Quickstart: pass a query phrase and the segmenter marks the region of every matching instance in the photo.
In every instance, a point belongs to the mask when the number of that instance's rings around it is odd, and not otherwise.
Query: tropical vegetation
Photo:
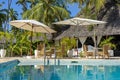
[[[109,45],[110,49],[115,49],[116,47],[117,46],[113,43],[114,37],[109,37],[107,38],[102,41],[101,40],[100,46],[102,47],[104,45]]]
[[[73,48],[77,48],[76,44],[77,44],[76,38],[70,38],[66,37],[62,39],[61,38],[61,43],[59,44],[61,44],[60,48],[62,52],[63,53],[64,53],[63,57],[64,56],[68,56],[67,55],[67,51],[73,49]],[[66,53],[66,54],[65,54],[65,53]]]

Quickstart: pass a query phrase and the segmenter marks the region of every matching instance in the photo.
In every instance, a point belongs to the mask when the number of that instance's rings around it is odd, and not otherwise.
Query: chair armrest
[[[97,48],[98,51],[103,51],[103,48]]]

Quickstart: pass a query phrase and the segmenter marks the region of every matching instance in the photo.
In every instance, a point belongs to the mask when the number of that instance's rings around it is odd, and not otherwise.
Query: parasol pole
[[[94,55],[96,60],[97,47],[96,35],[96,32],[94,28],[94,42],[95,50]]]
[[[46,45],[45,47],[46,42],[44,42],[44,66],[46,63]],[[46,36],[46,32],[44,35]],[[45,38],[44,37],[44,39],[45,39]]]
[[[32,26],[32,31],[31,31],[31,42],[30,42],[30,57],[32,55],[32,36],[33,36],[33,26]],[[32,24],[31,24],[32,25]]]

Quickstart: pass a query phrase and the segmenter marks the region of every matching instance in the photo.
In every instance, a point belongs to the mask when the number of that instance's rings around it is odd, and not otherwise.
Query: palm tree
[[[58,0],[40,0],[39,3],[38,3],[33,7],[29,10],[27,10],[27,11],[23,13],[23,18],[34,19],[42,22],[48,25],[49,25],[53,22],[59,20],[64,19],[69,17],[69,12],[64,8],[60,6],[59,7],[57,3],[56,5],[56,1]]]
[[[28,52],[30,48],[30,41],[29,36],[30,38],[30,32],[26,31],[22,31],[24,32],[18,33],[17,34],[16,42],[17,46],[18,49],[17,49],[20,53],[21,57],[23,53],[23,52],[28,53]]]
[[[7,18],[7,9],[2,9],[2,5],[1,3],[0,10],[0,30],[2,34],[1,36],[0,34],[1,39],[2,37],[1,41],[3,39],[4,40],[3,47],[4,49],[5,41],[5,36],[4,38],[5,34],[4,31],[6,30],[7,20],[8,16]]]
[[[1,5],[2,6],[1,4],[0,9],[0,30],[3,31],[2,25],[3,26],[2,24],[5,23],[6,19],[6,9],[2,9]]]
[[[114,37],[110,37],[105,39],[100,43],[101,48],[102,47],[105,45],[109,45],[109,47],[113,49],[114,48],[115,50],[116,46],[113,42],[112,44],[112,40],[114,40]]]
[[[23,12],[27,10],[28,8],[27,2],[30,2],[27,0],[18,0],[16,3],[16,4],[21,5],[22,5],[22,8]]]
[[[16,10],[15,12],[13,8],[12,7],[9,11],[9,18],[10,22],[12,20],[17,20],[18,18],[18,14]],[[17,31],[18,33],[19,31],[19,29],[11,26],[11,31],[12,29],[15,35]]]
[[[38,42],[41,40],[37,39],[41,36],[43,35],[40,33],[35,33],[35,38],[37,38],[34,42],[35,43],[37,43],[37,50],[38,50],[39,43]]]
[[[79,15],[81,15],[85,17],[90,18],[99,19],[99,16],[97,15],[101,14],[101,11],[103,13],[104,11],[104,15],[101,16],[103,16],[107,14],[105,12],[109,11],[110,8],[116,5],[117,7],[120,3],[120,1],[118,0],[73,0],[70,2],[74,2],[72,3],[76,2],[79,3],[79,7],[82,9],[79,13]]]
[[[9,11],[9,16],[10,20],[17,20],[18,16],[17,18],[18,14],[17,11],[13,11],[15,10],[11,8]]]
[[[15,39],[13,32],[10,33],[6,32],[6,36],[4,37],[8,38],[6,40],[8,47],[7,49],[10,49],[10,56],[13,56],[13,52],[17,45],[16,45],[14,41]]]
[[[62,53],[67,53],[67,50],[69,50],[76,47],[76,39],[74,38],[70,38],[66,37],[62,39],[61,42],[61,49]],[[67,55],[65,54],[64,54],[62,55]]]
[[[104,5],[106,2],[106,0],[73,0],[70,2],[75,3],[75,2],[79,3],[79,6],[81,10],[80,11],[78,14],[78,16],[81,16],[87,18],[97,19],[97,15],[99,14],[100,9],[104,7]]]
[[[23,52],[26,54],[27,54],[30,48],[30,38],[29,40],[30,34],[29,36],[30,32],[26,31],[20,31],[16,32],[16,35],[14,35],[14,31],[10,31],[12,32],[7,33],[9,32],[6,33],[6,39],[7,37],[6,42],[8,47],[7,48],[8,53],[10,53],[10,56],[14,56],[16,54],[22,56]]]
[[[30,8],[31,8],[36,5],[39,1],[40,0],[28,0],[28,3],[30,3]]]
[[[110,14],[112,14],[112,13],[116,13],[116,15],[112,15],[117,18],[119,17],[119,11],[118,10],[119,10],[118,8],[120,7],[120,1],[119,0],[109,0],[104,4],[104,7],[99,11],[99,14],[98,14],[98,19],[102,20],[105,17],[105,15],[108,15],[109,12],[109,16],[108,16],[108,19],[110,19],[111,18],[111,15]],[[111,11],[111,9],[113,10]],[[115,10],[116,12],[114,12]],[[109,20],[108,21],[109,21]]]
[[[94,8],[96,13],[97,12],[103,7],[104,7],[104,5],[106,1],[107,0],[72,0],[72,2],[78,2],[79,4],[80,9],[81,8],[85,7],[83,8],[92,8],[90,9]]]

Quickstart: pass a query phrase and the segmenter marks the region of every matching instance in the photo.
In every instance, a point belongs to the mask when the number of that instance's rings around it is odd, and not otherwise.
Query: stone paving
[[[93,65],[94,63],[96,66],[97,63],[101,64],[105,64],[112,65],[114,63],[115,66],[116,64],[120,65],[119,61],[120,63],[120,57],[110,57],[110,59],[93,59],[79,58],[65,59],[46,59],[45,62],[46,65],[50,64],[51,65],[57,64],[57,65],[61,64],[60,65],[68,64],[68,65],[73,64],[77,65],[75,64],[80,64],[84,65],[89,64]],[[20,61],[20,65],[34,65],[41,64],[39,65],[44,64],[44,59],[42,58],[33,58],[19,57],[6,57],[4,58],[0,58],[0,63],[8,62],[9,61],[16,60],[16,59]]]

